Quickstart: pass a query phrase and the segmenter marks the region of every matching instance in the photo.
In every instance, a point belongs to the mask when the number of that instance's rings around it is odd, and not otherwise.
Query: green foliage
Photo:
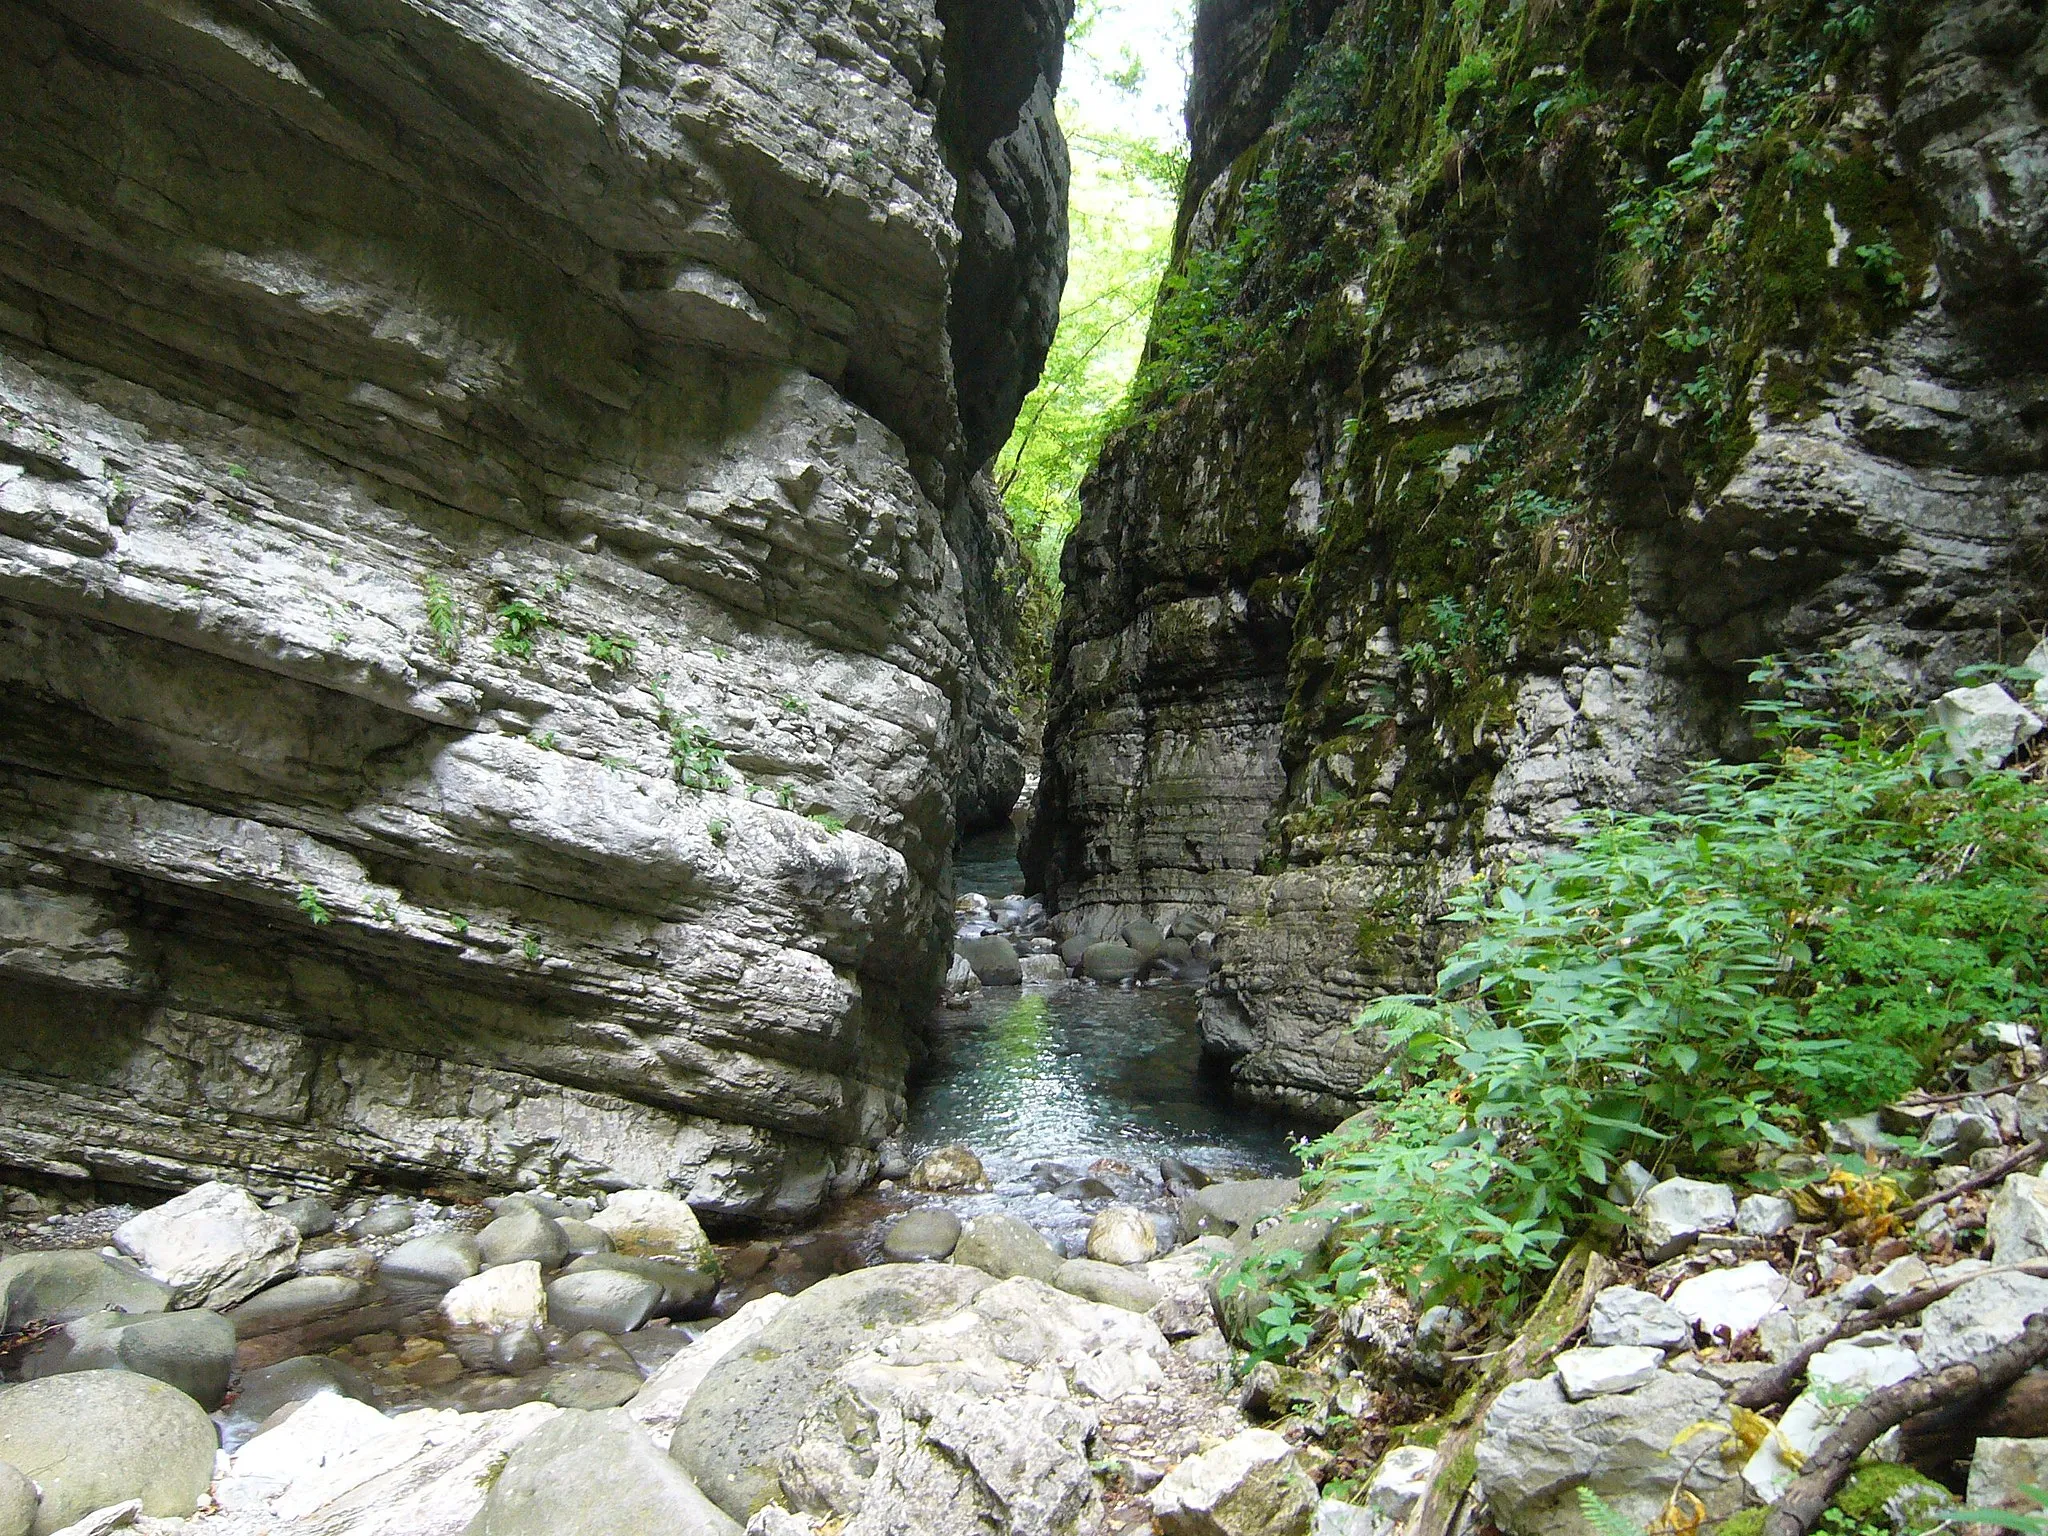
[[[461,646],[462,618],[452,589],[447,581],[437,574],[430,573],[422,577],[428,626],[434,638],[436,652],[442,660],[452,662],[459,656]]]
[[[783,712],[800,717],[808,716],[811,706],[803,699],[792,695],[782,697],[778,702],[778,706]]]
[[[729,829],[728,823],[721,819],[714,819],[707,824],[707,835],[715,847],[723,848],[727,840]]]
[[[316,888],[309,883],[300,885],[295,900],[295,905],[316,926],[324,926],[331,922],[331,913],[324,905]]]
[[[2014,1511],[1991,1508],[1960,1508],[1945,1513],[1945,1523],[1956,1525],[1987,1524],[2018,1532],[2023,1536],[2048,1536],[2048,1489],[2037,1485],[2025,1485],[2022,1490],[2026,1497],[2043,1507],[2032,1511]]]
[[[396,925],[398,921],[398,914],[388,899],[380,898],[372,904],[371,911],[379,920],[391,925]]]
[[[543,957],[543,949],[536,937],[528,935],[521,940],[521,951],[525,959],[530,963],[538,963]]]
[[[586,634],[586,650],[591,659],[601,665],[614,670],[621,670],[632,665],[635,659],[639,642],[633,636],[592,631]]]
[[[470,932],[471,922],[465,915],[457,914],[450,919],[457,935],[461,937],[467,937]]]
[[[558,743],[558,733],[552,730],[546,730],[534,734],[531,738],[534,745],[539,749],[545,751],[553,751],[557,749]]]
[[[822,828],[829,834],[835,835],[846,830],[847,824],[843,818],[828,812],[814,812],[807,818]]]
[[[1441,969],[1434,995],[1385,998],[1361,1016],[1392,1051],[1389,1109],[1313,1144],[1310,1184],[1321,1206],[1347,1212],[1328,1280],[1340,1300],[1355,1277],[1376,1268],[1432,1298],[1516,1305],[1573,1234],[1618,1215],[1604,1193],[1614,1168],[1631,1157],[1667,1170],[1706,1167],[1719,1155],[1793,1143],[1817,1118],[1864,1111],[1912,1087],[1955,1042],[1986,1019],[2041,1019],[2048,1006],[2048,960],[2034,940],[2048,922],[2048,793],[2015,771],[1987,772],[1953,788],[1935,781],[1939,739],[1845,675],[1756,673],[1769,695],[1750,706],[1769,759],[1696,766],[1674,810],[1593,819],[1568,848],[1478,882],[1454,900],[1448,917],[1472,935]]]
[[[518,660],[530,659],[541,634],[556,623],[554,619],[539,605],[525,598],[513,597],[500,606],[496,613],[497,631],[492,643],[493,651]]]
[[[1626,1519],[1590,1487],[1580,1486],[1577,1491],[1582,1513],[1596,1536],[1644,1536],[1643,1532]]]

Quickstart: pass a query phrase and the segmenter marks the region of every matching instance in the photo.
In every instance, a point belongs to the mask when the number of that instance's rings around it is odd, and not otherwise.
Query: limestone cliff
[[[871,1169],[873,1144],[901,1117],[903,1066],[944,951],[954,818],[1000,815],[1022,781],[990,498],[974,481],[1037,374],[1064,281],[1065,151],[1051,113],[1067,0],[0,0],[0,677],[0,1165],[158,1188],[218,1175],[270,1189],[363,1180],[678,1186],[707,1214],[795,1215]]]
[[[1379,1058],[1347,1025],[1363,998],[1426,976],[1444,893],[1475,869],[1553,840],[1579,811],[1651,800],[1691,756],[1743,748],[1736,711],[1752,657],[1851,655],[1924,696],[1969,663],[2023,657],[2048,603],[2048,40],[2029,0],[1704,0],[1557,7],[1486,0],[1207,0],[1199,12],[1182,246],[1154,327],[1135,420],[1108,445],[1072,544],[1032,864],[1077,927],[1107,929],[1130,915],[1228,909],[1204,1030],[1248,1097],[1334,1114],[1351,1105]]]

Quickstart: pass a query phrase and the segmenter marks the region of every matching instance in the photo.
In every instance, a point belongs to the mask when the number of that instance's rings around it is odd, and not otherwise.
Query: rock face
[[[2048,318],[2048,227],[2028,186],[2046,145],[2040,15],[1970,0],[1936,0],[1906,29],[1845,49],[1796,5],[1712,0],[1656,15],[1580,7],[1465,26],[1419,0],[1204,0],[1198,11],[1178,290],[1160,306],[1133,422],[1108,443],[1065,558],[1066,596],[1027,871],[1073,931],[1112,936],[1130,916],[1225,913],[1203,1031],[1245,1097],[1338,1117],[1352,1108],[1380,1053],[1348,1026],[1364,1000],[1419,984],[1434,966],[1442,899],[1475,868],[1553,841],[1582,809],[1652,802],[1692,758],[1741,747],[1749,657],[1850,652],[1924,700],[1945,690],[1963,664],[2025,655],[2013,616],[2043,609],[2045,442],[2037,411]],[[1811,176],[1784,170],[1793,143],[1819,147]]]
[[[0,235],[0,899],[0,1165],[164,1189],[222,1176],[263,1189],[320,1191],[355,1173],[575,1188],[672,1185],[705,1212],[796,1215],[861,1175],[899,1113],[910,1035],[944,968],[943,889],[955,825],[1005,813],[1021,783],[995,502],[978,476],[1038,372],[1064,274],[1065,152],[1051,112],[1067,0],[778,0],[237,7],[5,0],[0,142],[11,171]]]

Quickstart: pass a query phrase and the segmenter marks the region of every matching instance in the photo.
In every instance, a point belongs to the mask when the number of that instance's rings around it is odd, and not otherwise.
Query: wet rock
[[[1012,942],[1005,938],[993,936],[958,940],[956,946],[957,953],[966,960],[983,986],[1018,986],[1023,979],[1021,963]]]
[[[1230,1237],[1242,1227],[1253,1225],[1291,1206],[1300,1196],[1300,1182],[1296,1177],[1215,1182],[1183,1198],[1179,1208],[1182,1231],[1189,1237],[1211,1234]]]
[[[1663,1349],[1636,1345],[1586,1346],[1559,1353],[1554,1362],[1565,1399],[1575,1403],[1594,1396],[1628,1392],[1648,1383],[1663,1366]]]
[[[592,1329],[607,1334],[626,1334],[643,1326],[664,1300],[663,1286],[641,1276],[615,1270],[593,1269],[559,1276],[546,1286],[546,1313],[554,1326],[572,1334]]]
[[[1159,955],[1166,940],[1166,934],[1159,924],[1146,920],[1137,920],[1124,925],[1118,936],[1124,945],[1136,955],[1140,963],[1148,961]]]
[[[90,1315],[65,1325],[61,1335],[37,1348],[25,1363],[25,1374],[35,1379],[84,1371],[126,1370],[166,1383],[193,1398],[206,1413],[218,1409],[225,1398],[236,1355],[236,1326],[217,1314],[196,1310],[129,1317],[116,1313]]]
[[[476,1238],[482,1264],[487,1268],[527,1261],[534,1261],[544,1270],[557,1268],[569,1258],[569,1239],[556,1221],[530,1205],[511,1206],[483,1228]]]
[[[1117,1198],[1118,1191],[1103,1180],[1093,1177],[1083,1177],[1060,1185],[1052,1192],[1060,1198],[1076,1203],[1086,1203]]]
[[[1024,956],[1020,961],[1021,981],[1026,986],[1053,986],[1062,985],[1070,979],[1066,963],[1056,954],[1033,954]]]
[[[632,1401],[644,1384],[637,1373],[584,1366],[566,1368],[549,1380],[542,1394],[544,1400],[564,1409],[591,1410],[619,1408]]]
[[[1488,1412],[1476,1449],[1477,1484],[1499,1526],[1511,1536],[1591,1536],[1576,1490],[1588,1486],[1628,1520],[1646,1527],[1662,1510],[1683,1474],[1686,1488],[1702,1500],[1711,1519],[1724,1518],[1741,1506],[1743,1484],[1714,1456],[1676,1456],[1670,1448],[1684,1430],[1722,1412],[1723,1389],[1700,1377],[1664,1371],[1635,1391],[1569,1402],[1556,1375],[1510,1384]]]
[[[1587,1323],[1587,1338],[1593,1346],[1647,1346],[1666,1351],[1690,1347],[1694,1341],[1692,1326],[1684,1316],[1652,1294],[1631,1287],[1617,1286],[1605,1289],[1596,1296]]]
[[[1708,1338],[1736,1338],[1757,1328],[1767,1315],[1807,1299],[1805,1291],[1765,1262],[1759,1261],[1697,1275],[1681,1283],[1670,1297],[1670,1305]]]
[[[1123,1267],[1083,1258],[1064,1261],[1053,1273],[1051,1284],[1059,1290],[1099,1303],[1134,1312],[1148,1312],[1164,1298],[1160,1289],[1142,1275]]]
[[[1063,1260],[1045,1237],[1027,1223],[1005,1213],[989,1213],[967,1221],[951,1257],[954,1264],[969,1265],[998,1279],[1022,1276],[1049,1282]]]
[[[518,1327],[499,1332],[491,1338],[487,1358],[490,1369],[506,1376],[524,1376],[540,1368],[546,1361],[546,1351],[538,1327]]]
[[[416,1223],[416,1213],[411,1201],[398,1200],[379,1203],[351,1226],[350,1233],[357,1238],[372,1239],[394,1236],[410,1230]]]
[[[1790,1230],[1796,1222],[1797,1212],[1791,1201],[1770,1195],[1752,1194],[1741,1201],[1737,1208],[1736,1229],[1742,1235],[1767,1238],[1778,1236]]]
[[[740,1526],[708,1501],[682,1469],[652,1446],[630,1415],[615,1409],[601,1412],[564,1412],[519,1444],[495,1481],[467,1536],[641,1536],[659,1531],[664,1536],[740,1536]]]
[[[2020,1274],[1991,1274],[1974,1280],[1928,1307],[1921,1317],[1922,1339],[1918,1355],[1924,1370],[1935,1372],[1963,1362],[2020,1336],[2029,1315],[2048,1310],[2048,1280]]]
[[[1172,1469],[1148,1497],[1157,1529],[1165,1536],[1306,1536],[1317,1504],[1316,1490],[1285,1438],[1269,1430],[1249,1429],[1207,1452],[1191,1457]]]
[[[1083,952],[1079,966],[1080,974],[1088,980],[1105,985],[1113,985],[1136,980],[1144,965],[1141,957],[1128,946],[1120,943],[1097,943],[1088,946]]]
[[[113,1231],[113,1245],[140,1265],[144,1271],[172,1287],[175,1306],[230,1307],[296,1266],[300,1235],[290,1223],[260,1208],[246,1191],[219,1182],[205,1184],[127,1221]]]
[[[284,1407],[326,1395],[337,1395],[368,1404],[374,1396],[369,1381],[358,1371],[338,1361],[318,1356],[303,1356],[244,1373],[239,1383],[234,1411],[236,1419],[249,1426],[260,1425]]]
[[[1631,1214],[1645,1252],[1656,1263],[1686,1249],[1700,1234],[1729,1231],[1735,1226],[1737,1212],[1734,1194],[1727,1186],[1686,1178],[1670,1178],[1650,1188],[1636,1204]]]
[[[431,1234],[410,1240],[383,1257],[379,1265],[380,1273],[395,1280],[410,1281],[450,1288],[477,1274],[482,1264],[480,1248],[476,1238],[466,1233]]]
[[[173,1288],[146,1275],[129,1260],[112,1259],[95,1252],[56,1250],[14,1254],[0,1260],[0,1322],[9,1333],[40,1324],[62,1324],[106,1309],[133,1314],[163,1312],[171,1305]]]
[[[0,1462],[0,1536],[31,1536],[38,1513],[39,1495],[34,1483],[16,1468],[5,1462]]]
[[[213,1424],[192,1397],[162,1382],[126,1371],[94,1371],[27,1382],[0,1393],[0,1459],[36,1483],[42,1492],[34,1530],[39,1534],[57,1531],[95,1511],[131,1499],[141,1500],[143,1514],[172,1520],[192,1515],[212,1480],[217,1439]]]
[[[539,1264],[529,1260],[488,1269],[458,1284],[441,1299],[440,1311],[452,1326],[490,1331],[536,1327],[546,1322],[546,1301]]]
[[[2048,1179],[2020,1173],[2009,1174],[1993,1200],[1987,1216],[1986,1231],[1992,1253],[2000,1264],[2015,1264],[2048,1257]]]
[[[1159,1160],[1158,1169],[1160,1180],[1167,1193],[1177,1198],[1189,1195],[1216,1182],[1204,1170],[1176,1158],[1166,1157]]]
[[[717,1292],[719,1272],[702,1268],[696,1262],[684,1259],[650,1258],[618,1253],[598,1253],[581,1256],[567,1266],[565,1274],[605,1271],[631,1275],[658,1285],[662,1295],[655,1314],[678,1319],[699,1316],[710,1306]]]
[[[345,1275],[301,1275],[266,1288],[231,1310],[228,1315],[234,1331],[243,1338],[300,1326],[360,1307],[375,1293],[372,1287]]]
[[[302,1239],[324,1235],[334,1230],[338,1222],[337,1214],[328,1203],[316,1196],[307,1196],[284,1202],[270,1208],[271,1214],[290,1224]]]
[[[603,1210],[591,1218],[591,1224],[607,1234],[619,1254],[637,1257],[678,1258],[715,1275],[718,1271],[718,1260],[693,1210],[682,1198],[666,1190],[626,1190],[610,1195]]]
[[[355,1279],[367,1281],[377,1275],[378,1257],[366,1249],[354,1247],[339,1247],[302,1255],[299,1267],[301,1275],[325,1275],[342,1274]]]
[[[750,1301],[696,1339],[650,1376],[627,1408],[660,1449],[667,1450],[681,1412],[706,1375],[721,1360],[757,1337],[791,1303],[788,1296],[772,1293]]]
[[[252,1510],[282,1495],[287,1489],[345,1455],[375,1440],[389,1428],[389,1421],[370,1404],[332,1392],[307,1400],[273,1427],[251,1438],[231,1457],[228,1475],[215,1484],[217,1502],[229,1513]]]
[[[569,1256],[576,1257],[596,1253],[606,1253],[614,1251],[610,1236],[583,1219],[567,1218],[557,1222],[568,1245]]]
[[[1085,935],[1076,935],[1066,939],[1060,944],[1058,952],[1063,963],[1070,973],[1078,971],[1087,949],[1096,941]]]
[[[932,1152],[919,1161],[909,1176],[911,1186],[921,1191],[936,1192],[986,1188],[987,1180],[980,1160],[971,1150],[963,1146],[953,1145]]]
[[[1110,1206],[1097,1213],[1091,1224],[1086,1241],[1087,1257],[1104,1263],[1129,1266],[1146,1262],[1157,1256],[1159,1246],[1153,1222],[1147,1213],[1131,1206]]]
[[[928,1208],[910,1212],[891,1223],[883,1237],[882,1248],[885,1257],[896,1262],[913,1262],[945,1259],[954,1252],[963,1232],[961,1220],[952,1212],[937,1208]]]

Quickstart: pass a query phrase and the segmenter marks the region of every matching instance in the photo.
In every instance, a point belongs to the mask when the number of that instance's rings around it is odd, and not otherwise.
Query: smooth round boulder
[[[597,1410],[621,1407],[636,1397],[645,1382],[636,1372],[612,1370],[579,1365],[564,1368],[550,1380],[542,1391],[543,1400],[565,1409],[582,1410]]]
[[[1146,1262],[1158,1255],[1158,1242],[1156,1230],[1150,1217],[1143,1211],[1127,1205],[1112,1205],[1098,1212],[1092,1221],[1086,1243],[1087,1257],[1104,1263],[1127,1266]]]
[[[144,1515],[176,1520],[192,1515],[211,1484],[218,1441],[213,1422],[189,1395],[160,1381],[127,1371],[88,1371],[24,1383],[0,1393],[0,1458],[40,1486],[41,1499],[32,1530],[35,1536],[50,1536],[97,1510],[130,1500],[140,1500]]]
[[[1022,979],[1021,963],[1013,945],[1008,939],[998,936],[961,939],[956,942],[956,952],[965,959],[984,986],[1018,986]]]
[[[442,1297],[439,1310],[451,1326],[488,1332],[543,1326],[548,1319],[539,1263],[529,1259],[494,1266],[458,1284]]]
[[[740,1536],[740,1526],[711,1504],[683,1470],[654,1447],[644,1429],[627,1413],[616,1409],[597,1412],[567,1410],[518,1443],[493,1484],[467,1536],[689,1536]]]
[[[0,1536],[30,1536],[37,1520],[39,1496],[34,1483],[10,1463],[0,1462]]]
[[[374,1396],[369,1381],[357,1369],[323,1356],[302,1356],[243,1373],[234,1409],[236,1417],[253,1424],[260,1423],[285,1406],[330,1393],[371,1404]]]
[[[962,1233],[962,1223],[955,1213],[936,1207],[911,1211],[893,1222],[884,1234],[881,1248],[888,1259],[898,1262],[913,1262],[943,1260],[954,1252]]]
[[[36,1379],[93,1370],[127,1370],[166,1383],[189,1395],[208,1413],[220,1407],[225,1398],[236,1355],[236,1326],[221,1315],[199,1310],[130,1317],[113,1312],[78,1319],[34,1351],[25,1364],[25,1374]]]
[[[965,1226],[952,1253],[953,1264],[970,1266],[1001,1280],[1021,1276],[1048,1283],[1063,1259],[1044,1236],[1024,1221],[1002,1212],[973,1217]]]
[[[570,1257],[578,1257],[594,1253],[614,1252],[614,1245],[607,1234],[587,1221],[571,1217],[558,1219],[558,1224],[567,1240]]]
[[[432,1234],[410,1240],[386,1255],[379,1264],[380,1274],[391,1279],[450,1288],[477,1274],[483,1264],[477,1238],[463,1233]]]
[[[1164,930],[1156,923],[1144,920],[1124,924],[1119,935],[1125,945],[1135,953],[1141,962],[1148,961],[1160,954],[1167,936]]]
[[[982,1163],[972,1151],[964,1146],[952,1145],[930,1153],[913,1168],[909,1180],[912,1187],[922,1191],[934,1192],[985,1188],[987,1181]]]
[[[556,1221],[528,1203],[507,1203],[501,1213],[477,1235],[477,1244],[482,1264],[487,1268],[529,1261],[537,1263],[544,1269],[559,1268],[570,1256],[567,1236]]]
[[[1090,1176],[1072,1180],[1056,1187],[1052,1192],[1060,1198],[1077,1203],[1116,1199],[1117,1191],[1098,1177]]]
[[[1162,1290],[1143,1275],[1119,1266],[1085,1258],[1064,1261],[1054,1273],[1051,1282],[1055,1288],[1088,1300],[1137,1312],[1147,1312],[1163,1298]]]
[[[718,1259],[693,1210],[684,1199],[666,1190],[642,1189],[617,1192],[609,1197],[603,1210],[590,1217],[591,1224],[606,1234],[617,1252],[626,1256],[682,1259],[714,1275],[718,1274]]]
[[[280,1282],[249,1298],[227,1314],[237,1335],[245,1338],[295,1327],[345,1312],[363,1304],[373,1294],[371,1286],[341,1273],[297,1277]]]
[[[287,1222],[304,1238],[320,1236],[334,1230],[338,1222],[337,1214],[327,1202],[315,1196],[307,1196],[287,1201],[270,1208],[271,1214]]]
[[[617,1272],[647,1280],[661,1287],[661,1297],[654,1314],[678,1319],[700,1316],[711,1304],[718,1290],[719,1272],[715,1269],[707,1270],[686,1259],[654,1258],[608,1252],[584,1255],[569,1263],[564,1275],[600,1271]]]
[[[570,1334],[593,1330],[608,1334],[624,1334],[642,1327],[662,1303],[665,1291],[659,1283],[626,1271],[596,1268],[560,1276],[546,1286],[547,1314],[553,1325]]]
[[[416,1223],[416,1213],[411,1202],[402,1200],[384,1203],[374,1207],[351,1227],[351,1234],[360,1238],[375,1238],[393,1236],[411,1229]]]
[[[144,1274],[134,1263],[87,1251],[58,1250],[19,1253],[0,1260],[0,1331],[15,1332],[40,1324],[63,1324],[107,1310],[134,1314],[166,1312],[175,1294],[172,1287]]]
[[[1094,941],[1086,935],[1076,935],[1062,941],[1058,949],[1059,956],[1070,973],[1078,969],[1087,950]]]
[[[1081,974],[1087,979],[1103,985],[1112,985],[1135,980],[1143,966],[1143,959],[1127,945],[1120,943],[1097,943],[1088,947],[1083,953],[1080,964]]]

